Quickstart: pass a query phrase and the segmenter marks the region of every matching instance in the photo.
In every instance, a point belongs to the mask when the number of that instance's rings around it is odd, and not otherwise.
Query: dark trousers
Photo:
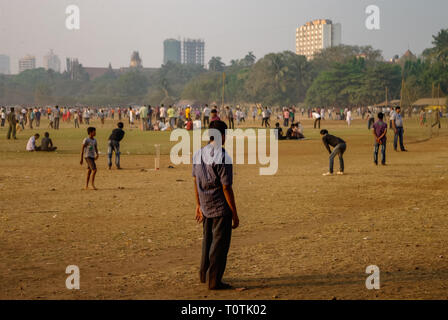
[[[344,163],[343,154],[345,153],[346,149],[346,144],[344,143],[340,143],[335,147],[330,155],[329,162],[329,169],[330,173],[333,173],[334,162],[334,158],[335,158],[337,154],[339,158],[340,168],[340,172],[344,172]]]
[[[368,123],[368,129],[370,130],[373,126],[374,122],[374,118],[369,118]]]
[[[229,120],[229,129],[234,129],[234,119],[233,118],[229,118],[228,122]]]
[[[57,118],[54,118],[54,129],[58,130],[59,128],[59,120],[61,119]]]
[[[112,157],[114,151],[115,153],[115,164],[117,168],[120,168],[120,145],[118,141],[113,140],[109,140],[108,143],[108,166],[111,167],[112,165]]]
[[[403,127],[398,127],[397,126],[396,131],[394,138],[394,150],[397,150],[398,140],[399,138],[400,143],[400,147],[401,151],[404,151],[405,149],[403,141],[403,135],[404,131]]]
[[[270,127],[269,119],[270,118],[266,117],[262,119],[262,126],[264,125],[267,129],[268,125]]]
[[[12,136],[15,140],[16,138],[16,125],[14,124],[9,124],[7,135],[7,139],[10,139],[12,134]]]
[[[209,125],[209,117],[205,116],[203,118],[203,128],[207,128]]]
[[[387,163],[386,162],[386,142],[385,142],[381,145],[382,163],[383,164]],[[375,143],[374,152],[374,161],[377,165],[378,163],[378,154],[380,146],[380,144],[379,143]]]
[[[321,122],[321,118],[317,118],[319,119],[315,119],[314,124],[314,129],[316,129],[316,125],[318,125],[319,130],[320,128]]]
[[[203,234],[202,255],[200,269],[200,277],[202,282],[206,283],[206,276],[208,270],[209,284],[209,288],[214,288],[220,284],[226,267],[227,255],[230,247],[232,228],[232,216],[230,213],[222,217],[214,218],[208,218],[204,217],[203,226]]]

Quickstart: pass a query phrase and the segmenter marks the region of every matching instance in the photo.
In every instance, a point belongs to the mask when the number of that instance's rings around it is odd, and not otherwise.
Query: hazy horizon
[[[110,62],[114,68],[128,67],[132,51],[139,51],[144,67],[160,67],[163,61],[163,41],[168,38],[200,38],[205,40],[205,62],[213,56],[220,56],[227,65],[231,59],[243,58],[250,50],[259,58],[270,52],[295,51],[295,31],[298,26],[315,19],[330,19],[335,23],[342,23],[342,43],[350,45],[370,45],[382,51],[386,60],[397,54],[402,55],[408,48],[417,55],[431,45],[432,36],[443,28],[447,28],[448,0],[429,0],[424,2],[417,0],[324,0],[304,1],[282,0],[275,1],[261,0],[228,1],[202,0],[149,0],[144,2],[137,0],[18,0],[12,1],[0,0],[0,53],[10,56],[12,73],[18,73],[18,60],[28,54],[36,56],[36,67],[43,66],[43,56],[52,49],[61,58],[61,69],[65,70],[65,57],[77,58],[85,67],[107,67]],[[71,4],[79,5],[81,26],[79,31],[68,31],[65,26],[65,8]],[[365,8],[372,3],[381,8],[381,29],[376,31],[367,30]]]

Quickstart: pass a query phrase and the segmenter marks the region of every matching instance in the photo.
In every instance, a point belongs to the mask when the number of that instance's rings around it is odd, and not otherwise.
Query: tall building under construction
[[[204,40],[183,39],[182,52],[183,52],[182,59],[182,64],[195,64],[204,66],[205,44]]]

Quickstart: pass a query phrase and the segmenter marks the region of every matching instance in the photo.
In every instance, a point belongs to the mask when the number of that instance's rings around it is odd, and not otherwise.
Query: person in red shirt
[[[210,122],[215,121],[216,121],[220,120],[220,116],[219,118],[217,110],[215,107],[211,112],[211,117]]]

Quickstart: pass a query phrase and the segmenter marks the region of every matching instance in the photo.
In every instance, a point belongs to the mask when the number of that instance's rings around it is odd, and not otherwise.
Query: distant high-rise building
[[[1,54],[0,57],[0,74],[10,74],[10,57],[6,55]]]
[[[142,68],[142,61],[139,55],[139,53],[138,51],[134,51],[132,54],[131,58],[130,67],[133,68]]]
[[[314,20],[296,29],[296,54],[306,56],[308,60],[313,58],[315,54],[326,48],[337,46],[341,44],[341,23],[333,24],[331,20]]]
[[[183,59],[182,63],[185,64],[196,64],[204,66],[205,43],[203,40],[199,40],[185,39],[183,42]]]
[[[44,56],[43,61],[43,65],[46,70],[50,70],[50,69],[58,73],[60,72],[61,68],[61,62],[58,56],[53,53],[53,50],[51,50],[48,54]]]
[[[163,63],[165,64],[169,61],[176,63],[181,63],[181,41],[179,40],[172,39],[168,39],[164,41],[164,58]]]
[[[36,60],[34,56],[28,55],[19,60],[19,73],[24,72],[22,71],[34,69],[36,68]]]

